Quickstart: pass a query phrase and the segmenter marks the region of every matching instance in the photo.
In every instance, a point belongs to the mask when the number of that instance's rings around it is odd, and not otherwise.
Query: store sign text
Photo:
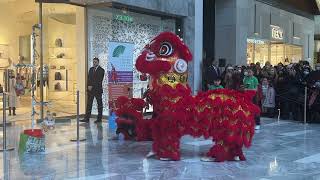
[[[283,35],[284,33],[282,29],[277,27],[272,27],[272,38],[275,39],[279,40],[283,40]]]
[[[126,15],[116,15],[115,14],[114,19],[117,20],[125,22],[133,22],[133,17]]]
[[[260,44],[265,44],[265,41],[257,39],[247,39],[247,43]]]

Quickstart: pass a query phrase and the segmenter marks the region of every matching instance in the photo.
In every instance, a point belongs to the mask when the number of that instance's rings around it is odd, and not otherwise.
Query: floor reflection
[[[1,179],[21,179],[25,180],[46,179],[109,179],[113,180],[124,179],[201,179],[310,179],[317,179],[320,166],[320,142],[318,141],[318,135],[320,131],[320,125],[305,125],[292,122],[275,123],[277,120],[265,119],[264,118],[261,131],[255,135],[252,147],[244,150],[248,161],[242,162],[208,163],[204,163],[199,160],[201,156],[210,148],[210,143],[201,139],[196,141],[191,138],[184,138],[181,144],[182,160],[177,162],[164,162],[153,159],[144,159],[151,147],[151,142],[145,142],[115,141],[109,140],[107,125],[106,123],[98,124],[91,123],[80,127],[80,137],[85,137],[86,141],[77,143],[69,141],[71,137],[76,134],[76,123],[57,125],[55,129],[46,135],[46,152],[41,154],[18,154],[19,133],[26,127],[16,126],[8,128],[8,142],[16,146],[15,150],[4,154],[0,152],[1,164]]]

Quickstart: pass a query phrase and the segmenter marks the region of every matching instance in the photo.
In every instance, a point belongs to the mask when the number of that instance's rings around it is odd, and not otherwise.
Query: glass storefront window
[[[279,63],[284,63],[285,55],[285,51],[283,50],[285,50],[284,46],[285,48],[284,44],[279,44],[275,43],[273,44],[272,42],[271,47],[271,54],[270,61],[272,65],[277,65]]]
[[[57,113],[58,116],[68,116],[76,114],[76,91],[80,90],[80,98],[82,101],[85,97],[84,88],[86,86],[79,86],[84,76],[85,64],[85,54],[81,54],[82,50],[85,46],[85,33],[82,34],[84,27],[82,23],[85,19],[80,15],[84,13],[84,8],[77,6],[65,4],[45,4],[43,6],[43,21],[44,27],[43,32],[45,37],[43,46],[44,64],[48,69],[48,75],[46,79],[44,90],[44,100],[51,102],[51,110]],[[39,89],[37,91],[38,98],[40,96]]]
[[[254,55],[253,57],[254,49],[254,43],[248,43],[247,48],[247,63],[249,64],[254,63]]]
[[[256,44],[255,47],[256,47],[255,50],[255,63],[258,62],[260,62],[261,65],[263,65],[269,60],[268,56],[269,44],[267,43],[263,44]]]
[[[302,47],[298,46],[292,46],[292,62],[295,63],[300,62],[298,61],[302,59]]]
[[[258,62],[263,66],[268,60],[272,65],[276,65],[280,63],[286,64],[299,62],[300,59],[301,61],[302,55],[302,47],[300,46],[293,45],[266,41],[258,40],[248,39],[247,44],[247,62],[248,64],[252,63],[256,63]]]
[[[44,109],[55,113],[59,116],[67,116],[74,115],[76,111],[75,96],[76,90],[84,91],[84,81],[79,81],[79,76],[80,72],[83,79],[83,71],[85,68],[85,44],[84,7],[77,6],[66,4],[44,3],[42,16],[43,22],[43,44],[44,82],[44,101],[50,102],[50,106]],[[11,66],[5,68],[10,68],[15,74],[20,76],[26,89],[25,94],[20,97],[20,104],[19,109],[20,113],[30,114],[31,106],[30,92],[32,79],[30,66],[31,60],[31,37],[33,25],[38,24],[39,16],[39,4],[35,2],[23,1],[10,1],[1,3],[0,10],[0,17],[3,21],[0,27],[0,44],[7,44],[8,48],[8,53],[1,53],[1,56],[11,60],[12,62]],[[40,101],[40,58],[36,58],[36,86],[35,95],[37,100]],[[40,36],[36,37],[36,54],[40,54]],[[84,103],[85,96],[82,92],[80,99]],[[83,82],[83,86],[78,86],[79,82]],[[0,77],[0,81],[4,81],[4,77]],[[0,75],[4,71],[0,69]],[[41,109],[37,107],[37,113]],[[81,104],[80,107],[85,106]],[[0,46],[0,52],[2,51]]]

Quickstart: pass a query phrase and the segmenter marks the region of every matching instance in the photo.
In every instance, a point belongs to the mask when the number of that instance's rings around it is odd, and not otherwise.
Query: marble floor
[[[31,98],[29,97],[21,97],[23,98],[19,98],[17,110],[16,108],[16,116],[9,116],[8,113],[9,112],[7,109],[7,122],[9,122],[17,124],[26,123],[30,123],[31,119],[30,117],[31,113]],[[48,109],[53,113],[55,113],[57,118],[58,117],[63,117],[61,118],[65,119],[65,117],[75,116],[76,114],[76,105],[74,102],[66,101],[68,102],[60,100],[58,101],[51,100],[48,108],[43,108],[45,112]],[[0,103],[0,104],[1,116],[2,114],[2,103]],[[37,105],[36,109],[37,112],[41,112],[38,106]],[[35,119],[40,119],[39,115],[35,115]],[[0,119],[0,124],[2,124],[2,115]]]
[[[18,155],[17,150],[19,139],[19,133],[28,125],[15,125],[7,129],[8,144],[17,148],[13,151],[0,154],[0,179],[25,180],[81,179],[140,180],[146,179],[159,180],[176,180],[180,179],[191,180],[202,180],[206,179],[219,180],[229,180],[233,179],[242,180],[315,180],[320,179],[320,139],[320,124],[305,125],[290,121],[277,121],[273,119],[262,119],[262,129],[256,133],[252,147],[244,150],[248,161],[242,162],[226,162],[222,163],[208,162],[201,162],[200,158],[210,147],[211,141],[207,140],[184,137],[181,142],[182,160],[175,162],[165,162],[154,159],[146,159],[145,156],[151,148],[151,142],[134,142],[119,140],[109,140],[107,124],[97,125],[92,122],[86,126],[80,126],[80,136],[87,140],[78,144],[70,141],[75,135],[76,127],[74,122],[67,124],[58,124],[55,129],[49,132],[46,137],[46,152],[39,154],[30,154]],[[2,141],[2,129],[0,140]]]

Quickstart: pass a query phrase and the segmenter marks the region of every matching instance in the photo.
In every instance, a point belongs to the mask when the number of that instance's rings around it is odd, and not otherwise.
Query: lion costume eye
[[[174,65],[174,68],[176,72],[180,73],[184,73],[186,72],[188,67],[187,67],[188,65],[186,61],[182,59],[178,59],[178,61],[177,59]]]
[[[161,48],[160,46],[159,54],[162,56],[169,56],[173,53],[173,49],[171,44],[167,42],[163,42],[165,43],[162,43]]]

